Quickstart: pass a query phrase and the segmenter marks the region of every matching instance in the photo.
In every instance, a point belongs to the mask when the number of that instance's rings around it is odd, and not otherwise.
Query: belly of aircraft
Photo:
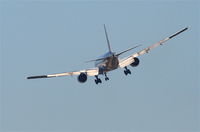
[[[106,64],[106,71],[110,71],[118,68],[118,66],[119,62],[117,57],[110,57],[112,58],[108,58]]]

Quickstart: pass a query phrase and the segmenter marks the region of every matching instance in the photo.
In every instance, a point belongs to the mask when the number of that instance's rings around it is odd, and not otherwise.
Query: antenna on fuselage
[[[110,54],[112,52],[111,49],[110,43],[108,37],[105,24],[104,23],[104,28],[106,37],[109,50]]]

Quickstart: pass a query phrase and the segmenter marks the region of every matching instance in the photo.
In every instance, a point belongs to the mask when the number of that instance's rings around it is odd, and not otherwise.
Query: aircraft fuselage
[[[107,53],[100,57],[101,58],[107,58],[105,59],[96,61],[95,64],[96,67],[99,67],[100,71],[99,72],[100,74],[104,74],[106,72],[114,70],[118,68],[119,62],[118,58],[115,54],[114,52],[107,52]]]

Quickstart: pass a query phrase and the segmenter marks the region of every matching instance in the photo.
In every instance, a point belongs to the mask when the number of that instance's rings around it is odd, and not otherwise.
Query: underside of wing
[[[146,48],[142,50],[127,57],[121,60],[120,59],[119,66],[121,68],[123,68],[129,65],[136,63],[136,61],[139,61],[137,57],[149,52],[149,51],[158,46],[163,44],[167,41],[181,33],[187,30],[189,28],[187,27],[174,34],[169,37],[166,38]]]
[[[61,73],[51,74],[45,75],[33,76],[27,77],[27,79],[31,79],[46,78],[57,77],[66,76],[81,75],[79,74],[83,73],[88,76],[94,76],[99,74],[99,68],[92,68],[90,69],[82,70],[78,71],[68,72]]]

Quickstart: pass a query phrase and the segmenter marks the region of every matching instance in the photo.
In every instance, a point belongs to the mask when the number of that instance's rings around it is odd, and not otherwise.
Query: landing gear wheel
[[[95,78],[95,82],[98,86],[98,82]]]
[[[125,68],[124,73],[127,77],[128,74],[131,74],[131,71],[126,67]]]
[[[101,79],[99,78],[97,77],[99,76],[94,76],[96,77],[95,82],[98,86],[98,83],[102,83]]]
[[[130,74],[131,74],[131,72],[128,68],[127,73]]]
[[[107,77],[107,73],[106,72],[104,73],[105,77],[105,81],[108,81],[110,79]]]
[[[128,72],[127,74],[127,70],[124,70],[124,73],[127,77]]]
[[[107,77],[106,76],[105,81],[108,81],[110,79]]]
[[[98,82],[101,83],[102,83],[101,79],[98,79]]]

